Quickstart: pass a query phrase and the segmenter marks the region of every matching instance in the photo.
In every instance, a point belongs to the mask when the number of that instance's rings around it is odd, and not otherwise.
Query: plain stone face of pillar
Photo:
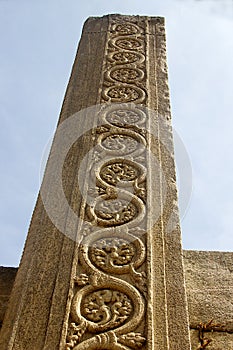
[[[183,270],[171,123],[167,73],[164,19],[159,17],[109,15],[101,18],[90,18],[86,21],[71,75],[37,203],[33,215],[24,251],[14,285],[1,332],[0,345],[1,350],[56,350],[106,349],[119,350],[141,349],[154,350],[176,349],[183,350],[190,349],[188,319]]]

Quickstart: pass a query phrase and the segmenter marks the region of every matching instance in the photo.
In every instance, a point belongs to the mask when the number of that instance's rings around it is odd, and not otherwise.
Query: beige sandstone
[[[139,349],[156,350],[190,350],[188,311],[185,288],[177,196],[166,59],[164,18],[154,17],[110,15],[99,18],[90,18],[85,24],[64,101],[58,125],[37,203],[33,215],[24,251],[5,315],[0,340],[0,350],[70,350],[91,349],[114,350]]]
[[[17,272],[17,268],[8,267],[0,267],[0,327],[2,324],[3,320],[7,306],[8,302],[15,278]]]
[[[233,305],[233,278],[232,269],[233,253],[223,252],[187,251],[183,251],[185,272],[186,287],[188,298],[189,313],[192,350],[197,350],[201,343],[199,337],[199,332],[198,328],[200,324],[207,324],[212,320],[208,330],[204,331],[204,335],[205,341],[212,340],[205,349],[224,350],[231,350],[233,347],[233,329],[232,325]],[[1,291],[0,300],[4,301],[8,300],[13,284],[17,268],[0,268],[0,281]],[[0,322],[2,322],[7,304],[1,302],[0,315]]]
[[[226,252],[184,251],[185,271],[186,288],[188,299],[189,318],[190,322],[192,349],[196,350],[202,344],[200,337],[204,343],[209,342],[205,349],[224,350],[229,350],[233,349],[233,267],[233,253]],[[201,336],[201,330],[204,330]]]

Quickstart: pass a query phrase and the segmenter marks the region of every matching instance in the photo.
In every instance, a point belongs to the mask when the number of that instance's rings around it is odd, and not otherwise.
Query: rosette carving
[[[81,303],[81,315],[89,321],[94,322],[98,326],[97,331],[105,330],[106,325],[109,330],[110,329],[120,326],[125,321],[129,318],[132,313],[133,309],[132,302],[129,297],[125,294],[117,290],[109,289],[103,289],[94,291],[84,297]]]
[[[132,85],[116,85],[105,89],[103,97],[105,100],[109,100],[112,102],[123,102],[121,103],[132,102],[139,103],[144,101],[146,95],[144,90],[136,86]]]
[[[125,35],[135,34],[139,33],[139,28],[133,24],[131,23],[121,23],[119,24],[113,25],[113,30],[118,33],[116,34]]]
[[[141,63],[143,62],[145,58],[144,57],[141,53],[137,52],[128,51],[124,50],[125,51],[120,51],[111,53],[109,56],[109,60],[115,63],[120,65],[127,64],[137,63]]]
[[[143,42],[141,39],[134,37],[121,37],[113,40],[113,44],[118,48],[128,50],[137,50],[142,48],[143,46]]]

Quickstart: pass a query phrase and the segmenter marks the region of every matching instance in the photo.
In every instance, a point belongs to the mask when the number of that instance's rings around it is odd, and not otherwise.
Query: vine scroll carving
[[[84,235],[79,247],[79,256],[78,273],[75,279],[74,294],[70,314],[70,320],[65,350],[98,349],[117,349],[121,350],[142,348],[146,343],[146,324],[145,320],[146,300],[146,277],[147,271],[145,262],[146,256],[145,214],[146,198],[146,139],[141,130],[146,127],[147,117],[141,106],[146,105],[147,94],[145,88],[146,70],[146,24],[144,20],[139,21],[134,17],[126,18],[117,16],[110,19],[105,59],[103,67],[103,77],[101,102],[103,106],[98,116],[100,123],[105,125],[96,132],[96,144],[95,159],[90,167],[90,172],[94,181],[102,191],[93,191],[93,196],[90,203],[86,204],[85,218],[92,226],[91,233]],[[97,157],[104,152],[105,157]]]

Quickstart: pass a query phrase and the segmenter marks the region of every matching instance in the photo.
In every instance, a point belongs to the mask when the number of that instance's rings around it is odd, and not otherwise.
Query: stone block
[[[4,267],[0,266],[0,326],[2,324],[10,294],[12,289],[15,277],[17,272],[17,268],[9,267]]]
[[[232,350],[233,348],[233,334],[232,334],[225,332],[206,332],[204,333],[205,339],[206,342],[210,341],[206,347],[205,348],[201,347],[201,343],[200,343],[198,331],[192,329],[190,332],[191,340],[192,350],[206,349],[207,350]]]
[[[233,267],[232,263],[233,259],[233,253],[227,252],[184,251],[183,254],[184,258],[185,274],[186,286],[188,302],[189,316],[190,324],[191,328],[196,328],[200,322],[207,323],[211,320],[213,320],[213,324],[220,325],[215,327],[217,329],[233,332]]]

